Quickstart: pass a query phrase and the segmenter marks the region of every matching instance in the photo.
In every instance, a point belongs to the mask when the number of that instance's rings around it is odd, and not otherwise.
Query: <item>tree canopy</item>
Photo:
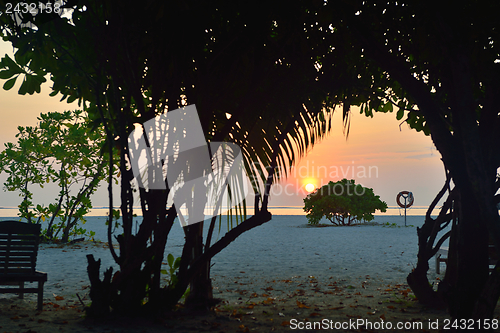
[[[386,202],[381,201],[379,196],[376,196],[371,188],[366,188],[358,184],[353,180],[343,179],[336,182],[331,181],[327,184],[315,190],[304,198],[304,210],[309,223],[312,224],[318,224],[323,217],[327,218],[330,222],[336,225],[351,225],[357,221],[370,221],[374,219],[373,213],[378,209],[382,212],[386,212],[387,206]]]
[[[500,289],[495,271],[488,278],[488,237],[494,242],[496,249],[500,249],[500,222],[497,208],[498,198],[496,194],[499,187],[497,172],[499,166],[497,138],[500,124],[499,113],[494,100],[500,85],[498,73],[500,67],[498,43],[499,18],[495,14],[498,10],[499,3],[488,1],[451,3],[446,1],[438,4],[427,1],[407,2],[352,1],[347,4],[329,1],[323,14],[318,20],[323,31],[331,25],[331,35],[344,36],[348,42],[342,45],[356,52],[348,63],[360,88],[349,95],[367,96],[361,89],[371,89],[371,96],[362,109],[369,115],[372,109],[389,112],[395,105],[399,109],[397,117],[405,120],[412,127],[430,135],[442,158],[446,170],[455,186],[455,191],[448,187],[451,197],[450,204],[444,205],[440,220],[435,220],[428,214],[425,227],[419,230],[419,243],[424,244],[419,255],[419,264],[415,273],[411,273],[408,280],[420,300],[426,298],[418,286],[428,286],[426,276],[429,256],[437,250],[434,244],[436,235],[430,230],[441,230],[453,220],[447,273],[440,287],[440,296],[448,305],[452,316],[460,318],[490,317],[500,294]],[[370,66],[376,66],[379,70],[374,72]]]
[[[103,157],[103,150],[104,137],[102,131],[98,130],[91,131],[88,127],[88,118],[81,110],[60,112],[54,112],[42,113],[38,118],[39,123],[33,127],[18,127],[17,143],[5,143],[5,148],[0,154],[0,171],[5,172],[8,176],[4,186],[4,190],[13,191],[19,191],[22,198],[19,208],[19,216],[29,221],[36,219],[36,223],[45,223],[42,233],[46,240],[53,241],[57,239],[67,242],[70,235],[84,234],[86,230],[82,229],[78,222],[85,222],[84,217],[92,207],[90,198],[107,174],[105,166],[107,159]],[[37,185],[43,188],[46,184],[51,182],[57,184],[60,190],[53,202],[46,206],[33,202],[32,186]]]

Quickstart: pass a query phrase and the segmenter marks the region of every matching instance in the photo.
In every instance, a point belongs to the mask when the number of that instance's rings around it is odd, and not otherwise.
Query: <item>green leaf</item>
[[[28,63],[30,59],[28,55],[24,52],[21,52],[21,50],[19,50],[15,53],[14,57],[16,62],[21,66],[26,66]]]
[[[382,112],[393,112],[393,104],[391,102],[387,102],[387,104],[386,102],[382,109]]]
[[[70,95],[67,99],[67,103],[71,103],[75,101],[77,99],[77,95],[75,93],[74,95]]]
[[[0,79],[8,79],[12,77],[12,76],[16,74],[14,73],[9,70],[4,70],[0,71]]]
[[[174,260],[174,256],[173,255],[169,253],[167,256],[167,261],[170,267],[173,267]]]
[[[11,79],[10,79],[4,83],[3,88],[5,90],[10,90],[14,85],[16,81],[17,77],[17,76],[15,77]]]
[[[403,118],[404,114],[404,109],[400,108],[397,113],[396,115],[396,119],[399,120],[401,120]]]
[[[173,267],[174,270],[178,269],[180,266],[181,261],[181,257],[178,257],[175,261]]]
[[[26,72],[24,71],[23,71],[21,67],[19,67],[17,63],[13,60],[11,59],[9,55],[5,55],[3,59],[2,57],[2,63],[4,66],[4,68],[7,67],[9,72],[11,73],[11,76],[17,74],[21,74]]]

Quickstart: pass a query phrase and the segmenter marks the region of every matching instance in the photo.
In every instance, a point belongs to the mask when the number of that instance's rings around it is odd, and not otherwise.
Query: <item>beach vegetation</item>
[[[208,261],[239,235],[272,219],[267,207],[270,186],[293,162],[330,129],[330,111],[340,105],[347,136],[349,135],[351,106],[360,106],[360,112],[371,118],[375,112],[394,112],[396,118],[415,130],[431,136],[445,166],[446,182],[430,206],[423,226],[417,229],[419,248],[417,267],[408,275],[408,283],[420,301],[430,305],[447,305],[452,318],[491,318],[500,295],[500,263],[489,273],[488,240],[500,251],[500,226],[497,206],[500,181],[497,173],[500,166],[498,138],[500,127],[496,98],[499,87],[499,3],[495,1],[455,2],[451,11],[449,2],[409,1],[371,1],[269,2],[265,8],[254,2],[196,2],[168,3],[153,1],[144,7],[132,2],[119,4],[89,0],[83,2],[69,1],[64,5],[72,12],[64,16],[44,14],[0,17],[2,36],[17,48],[15,59],[4,57],[1,64],[0,79],[7,80],[3,89],[12,89],[16,78],[23,77],[20,94],[40,92],[40,86],[50,72],[53,95],[61,94],[69,102],[77,101],[100,119],[109,140],[120,148],[120,161],[123,237],[119,239],[120,257],[109,248],[123,275],[111,281],[111,273],[106,274],[106,282],[91,276],[92,289],[98,285],[114,293],[100,298],[94,291],[93,313],[107,313],[111,309],[135,312],[144,295],[145,277],[153,277],[150,305],[174,305],[190,282],[195,297],[209,299]],[[127,166],[127,137],[133,127],[166,110],[173,110],[188,103],[197,104],[207,140],[226,140],[242,145],[248,173],[254,180],[254,215],[246,219],[215,243],[201,237],[202,223],[186,228],[186,241],[179,271],[179,283],[175,290],[160,290],[158,282],[165,239],[175,218],[174,210],[166,207],[167,194],[160,191],[140,191],[140,199],[144,217],[140,234],[131,234],[133,192],[130,183],[133,177]],[[430,260],[448,237],[450,246],[446,274],[437,291],[429,287],[427,274]],[[448,195],[437,217],[432,219],[431,214],[444,194]],[[89,276],[98,267],[95,262],[89,260]],[[113,194],[110,188],[110,210],[113,205]]]
[[[21,198],[18,216],[30,223],[42,223],[41,237],[48,242],[57,241],[68,242],[69,238],[85,235],[92,237],[93,233],[83,228],[85,217],[92,207],[91,196],[97,189],[107,173],[106,160],[102,152],[105,137],[100,130],[91,131],[88,127],[89,118],[82,110],[41,113],[36,126],[18,127],[17,142],[13,143],[9,142],[5,144],[5,148],[0,154],[0,172],[7,173],[7,178],[4,184],[4,190],[18,192]],[[47,205],[34,202],[33,193],[33,187],[37,186],[41,188],[54,183],[59,189],[58,195]],[[47,196],[43,196],[40,200],[47,201]]]
[[[166,275],[170,286],[175,287],[178,281],[177,274],[178,270],[180,266],[181,257],[173,258],[175,257],[171,254],[167,254],[167,259],[168,269],[165,269],[160,272],[165,275]]]
[[[271,220],[268,204],[271,187],[302,156],[329,131],[334,108],[340,101],[342,87],[324,89],[326,85],[317,80],[316,58],[302,23],[295,18],[306,15],[308,19],[316,19],[300,4],[274,3],[265,10],[253,3],[225,3],[213,2],[182,3],[154,1],[145,6],[89,0],[81,2],[68,1],[63,5],[66,15],[47,14],[3,15],[0,19],[2,37],[12,43],[16,50],[14,59],[5,56],[0,64],[0,79],[9,80],[4,89],[12,89],[15,79],[24,78],[19,94],[36,94],[48,74],[53,82],[51,96],[59,95],[69,103],[76,103],[101,125],[106,139],[114,144],[107,146],[109,205],[108,241],[111,255],[119,267],[119,274],[107,268],[102,279],[100,263],[92,256],[87,256],[92,304],[87,313],[94,316],[105,316],[111,312],[136,314],[173,309],[189,286],[190,292],[185,302],[187,307],[210,308],[214,302],[210,277],[210,260],[240,235]],[[146,189],[135,186],[128,140],[129,134],[137,127],[147,135],[143,124],[156,116],[190,104],[196,104],[206,142],[228,141],[237,144],[241,149],[254,200],[249,206],[244,202],[230,212],[239,218],[220,239],[211,242],[218,218],[184,226],[185,240],[175,285],[160,286],[165,245],[178,211],[168,202],[170,188],[165,180],[166,189]],[[115,160],[119,162],[121,226],[124,232],[115,239],[111,235],[114,198],[112,180]],[[140,202],[142,217],[138,232],[133,232],[134,204]],[[281,17],[284,6],[292,13],[277,24],[276,17]],[[114,159],[113,146],[117,147],[120,156]],[[247,214],[247,207],[253,208],[253,215]],[[202,231],[208,222],[208,234]],[[179,26],[187,28],[179,33]]]
[[[349,105],[361,105],[361,112],[371,118],[375,112],[395,112],[397,118],[415,130],[430,136],[441,157],[445,168],[446,182],[429,207],[423,226],[417,229],[419,249],[416,269],[409,273],[407,280],[419,301],[431,306],[447,306],[452,318],[491,318],[500,295],[500,261],[493,271],[489,272],[489,243],[494,244],[496,251],[500,251],[500,221],[498,209],[500,181],[498,174],[500,163],[497,135],[500,131],[500,122],[495,101],[500,82],[498,74],[499,66],[498,32],[500,24],[498,17],[499,3],[487,1],[457,3],[456,11],[450,11],[450,3],[410,2],[391,2],[363,1],[345,6],[337,2],[329,2],[317,15],[327,17],[317,30],[330,32],[325,34],[326,43],[335,46],[335,50],[353,49],[347,66],[352,70],[350,78],[359,82],[357,88],[347,93],[344,117],[347,134],[349,130]],[[449,252],[446,273],[437,290],[430,288],[428,282],[429,261],[449,237]],[[321,71],[337,68],[333,62],[322,62]],[[445,200],[436,217],[431,216],[441,198]],[[336,42],[338,36],[343,36],[348,43]],[[363,88],[371,93],[362,93]]]
[[[391,223],[387,222],[382,224],[383,227],[393,228],[410,227],[414,227],[414,225],[411,225],[403,226],[396,223]]]
[[[385,212],[387,208],[387,204],[380,200],[380,196],[375,195],[372,189],[356,184],[354,180],[343,179],[336,182],[331,181],[327,184],[315,190],[304,199],[304,209],[309,224],[318,225],[321,219],[325,218],[335,225],[342,226],[349,226],[359,222],[370,221],[374,218],[373,213],[377,210]]]

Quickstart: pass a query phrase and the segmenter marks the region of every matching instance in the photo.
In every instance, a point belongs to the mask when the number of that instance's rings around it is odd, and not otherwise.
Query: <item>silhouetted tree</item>
[[[210,259],[242,233],[270,220],[272,216],[267,210],[269,192],[272,182],[315,142],[329,130],[334,101],[315,79],[317,74],[310,44],[301,17],[313,19],[302,4],[272,3],[264,12],[258,4],[238,2],[170,2],[154,1],[147,4],[130,1],[68,1],[64,7],[72,8],[71,19],[52,14],[25,16],[24,21],[33,21],[37,28],[19,28],[10,16],[2,17],[5,36],[19,49],[16,53],[16,63],[4,61],[2,79],[21,74],[28,83],[19,93],[39,92],[40,78],[50,72],[53,94],[61,93],[69,102],[77,100],[97,123],[101,123],[106,131],[109,153],[114,143],[120,150],[121,204],[121,222],[124,233],[116,237],[121,251],[117,254],[112,246],[111,227],[113,192],[109,186],[110,216],[108,238],[111,253],[120,267],[119,272],[106,271],[103,282],[99,277],[100,262],[89,256],[89,276],[91,283],[91,314],[102,315],[111,311],[135,313],[142,308],[173,308],[192,281],[188,304],[210,306],[212,296],[209,275]],[[135,123],[142,124],[161,112],[174,110],[189,103],[197,105],[206,140],[210,142],[226,140],[238,144],[243,151],[247,173],[252,178],[254,194],[254,215],[242,222],[212,245],[211,238],[216,220],[211,221],[207,239],[203,242],[203,221],[184,228],[186,239],[175,284],[160,289],[161,264],[168,235],[177,214],[173,206],[167,206],[168,190],[139,189],[143,218],[137,233],[132,233],[133,203],[132,173],[127,139]]]
[[[344,81],[354,81],[357,88],[346,92],[345,111],[349,104],[362,105],[362,112],[369,116],[375,111],[387,112],[397,108],[397,119],[404,119],[412,128],[430,135],[455,186],[437,221],[427,218],[426,224],[420,231],[423,240],[430,235],[430,229],[439,228],[451,220],[450,210],[455,214],[450,241],[450,253],[446,275],[439,288],[450,310],[451,315],[456,318],[490,318],[500,293],[499,266],[488,277],[488,237],[494,242],[496,249],[500,249],[500,224],[497,207],[499,154],[498,137],[500,121],[495,100],[500,86],[498,36],[500,22],[497,14],[500,4],[489,1],[481,1],[472,3],[460,2],[352,1],[347,3],[329,2],[317,10],[318,24],[314,29],[325,36],[325,44],[330,46],[334,52],[347,52],[346,65],[349,69]],[[429,297],[430,288],[426,289],[425,296],[416,285],[425,285],[427,267],[422,266],[407,279],[420,300]],[[321,61],[323,74],[338,77],[329,67],[334,63],[326,56]],[[423,256],[419,252],[419,260],[427,260],[432,251]],[[435,244],[428,242],[431,250]]]
[[[336,225],[352,225],[353,222],[360,221],[370,221],[374,218],[373,214],[377,209],[384,213],[387,208],[387,204],[379,199],[381,198],[373,193],[373,189],[364,187],[358,184],[355,184],[354,180],[343,179],[336,182],[331,181],[327,184],[317,189],[304,198],[304,210],[309,223],[314,225],[318,223],[324,216],[332,223]]]

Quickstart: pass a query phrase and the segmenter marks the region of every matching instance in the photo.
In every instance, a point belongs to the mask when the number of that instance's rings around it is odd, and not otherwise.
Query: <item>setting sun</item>
[[[306,191],[309,192],[313,192],[315,189],[315,185],[311,183],[308,183],[305,187]]]

